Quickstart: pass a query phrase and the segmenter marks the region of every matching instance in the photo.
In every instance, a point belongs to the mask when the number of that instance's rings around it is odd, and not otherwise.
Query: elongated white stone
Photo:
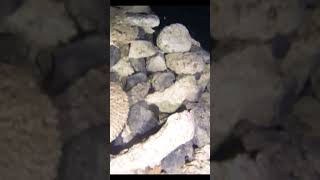
[[[128,174],[135,173],[148,167],[153,167],[160,164],[162,159],[164,158],[182,144],[184,144],[192,139],[194,135],[195,127],[194,120],[192,114],[187,111],[182,111],[184,112],[174,114],[169,117],[167,121],[159,131],[155,134],[151,136],[145,141],[141,143],[135,145],[131,148],[122,152],[118,155],[111,157],[110,168],[110,174]]]

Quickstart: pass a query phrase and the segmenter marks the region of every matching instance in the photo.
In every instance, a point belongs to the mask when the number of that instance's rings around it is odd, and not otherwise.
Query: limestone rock
[[[172,24],[163,28],[157,38],[157,45],[160,49],[166,53],[182,52],[186,52],[189,51],[192,45],[192,39],[187,28],[184,25],[176,23],[178,24]]]
[[[123,44],[129,44],[131,41],[136,40],[139,34],[139,28],[134,26],[132,26],[125,24],[111,24],[110,35],[110,44],[113,45],[119,46]]]
[[[193,100],[197,98],[198,93],[199,89],[193,76],[187,76],[179,80],[173,85],[166,89],[162,92],[156,92],[147,96],[146,101],[150,104],[154,104],[158,106],[161,112],[165,112],[169,113],[174,112],[180,107],[184,100]]]
[[[154,32],[154,30],[152,28],[159,26],[160,22],[159,17],[153,14],[147,14],[149,15],[143,14],[132,13],[128,13],[127,12],[125,21],[129,24],[133,26],[137,26],[141,27],[146,31],[144,32],[150,33],[150,34]]]
[[[151,79],[152,85],[152,87],[157,91],[162,91],[169,87],[174,83],[175,79],[175,77],[173,73],[171,72],[160,72],[162,73],[157,73],[153,74],[152,81]]]
[[[194,133],[194,121],[192,116],[189,112],[185,111],[183,112],[174,114],[169,117],[165,125],[155,134],[151,136],[145,141],[141,143],[135,145],[129,149],[125,150],[118,155],[111,157],[110,168],[110,174],[121,174],[136,173],[139,169],[142,170],[146,169],[148,167],[154,167],[160,164],[162,159],[182,144],[186,143],[193,137]],[[178,127],[179,131],[176,130]]]
[[[131,89],[128,93],[129,99],[129,104],[132,105],[139,101],[144,100],[145,96],[147,95],[151,86],[149,82],[144,82],[140,83],[133,87]]]
[[[163,55],[162,54],[158,54],[158,55],[151,57],[147,60],[147,65],[146,67],[149,72],[154,72],[165,71],[167,68],[165,60]]]
[[[134,74],[128,77],[127,80],[125,88],[126,91],[130,90],[130,89],[139,83],[146,82],[147,80],[147,76],[145,74],[141,73],[138,73]]]
[[[142,40],[137,40],[135,41],[131,41],[129,55],[128,57],[131,58],[136,58],[134,59],[149,57],[155,55],[157,53],[157,49],[151,42]]]
[[[165,57],[168,68],[172,70],[178,74],[193,74],[204,71],[205,65],[203,58],[196,53],[186,52],[188,53],[175,53],[167,54]]]
[[[116,65],[115,65],[111,68],[111,72],[115,72],[121,77],[126,77],[134,73],[134,71],[130,63],[129,61],[128,63],[128,59],[120,59]]]
[[[182,168],[182,172],[186,174],[210,174],[210,145],[207,145],[203,147],[195,150],[195,155],[194,160],[189,163],[188,163]]]

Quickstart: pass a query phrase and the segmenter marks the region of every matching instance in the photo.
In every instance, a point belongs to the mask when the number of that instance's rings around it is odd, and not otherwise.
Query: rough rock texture
[[[110,173],[113,174],[133,173],[140,169],[142,170],[148,167],[153,167],[160,164],[161,160],[180,145],[185,143],[190,140],[193,136],[194,130],[194,120],[192,116],[189,112],[185,111],[184,112],[171,115],[162,129],[154,135],[148,138],[144,143],[138,144],[127,150],[121,154],[111,158],[110,167]],[[175,131],[177,127],[181,131]]]
[[[188,163],[182,168],[182,172],[186,173],[187,174],[208,174],[206,173],[210,172],[210,160],[209,162],[210,156],[210,145],[207,145],[202,148],[198,149],[195,150],[195,155],[194,160],[189,163]]]
[[[167,53],[180,52],[185,52],[190,50],[192,43],[191,37],[188,30],[184,25],[180,24],[172,24],[172,25],[165,27],[160,33],[157,38],[157,46],[163,51]]]
[[[186,27],[181,24],[170,24],[162,29],[158,28],[160,18],[155,15],[147,7],[135,7],[119,6],[111,8],[110,44],[114,50],[111,54],[112,63],[110,78],[115,82],[121,84],[128,96],[129,105],[130,109],[127,122],[123,127],[121,132],[111,144],[111,173],[148,174],[168,174],[200,172],[208,175],[210,170],[196,163],[189,171],[183,172],[182,167],[197,156],[192,152],[198,147],[202,147],[210,144],[209,111],[203,108],[187,109],[192,112],[184,112],[195,116],[192,132],[194,134],[183,141],[176,140],[170,144],[170,139],[174,139],[186,135],[179,131],[175,132],[168,130],[171,116],[175,116],[186,109],[186,104],[191,103],[197,104],[200,97],[211,97],[203,95],[208,87],[210,74],[210,54],[201,48],[201,44],[191,37]],[[184,123],[174,125],[180,130]],[[205,159],[202,164],[209,164],[209,159]],[[207,104],[211,102],[201,100]],[[202,111],[196,115],[195,111]],[[157,30],[155,34],[153,29]]]
[[[46,180],[52,180],[56,179],[57,175],[58,164],[61,152],[61,143],[59,140],[59,132],[57,128],[58,121],[56,115],[56,111],[47,96],[43,94],[33,78],[30,71],[23,70],[10,65],[0,64],[0,87],[1,91],[0,104],[0,133],[1,131],[0,140],[1,143],[0,150],[1,155],[0,160],[0,179],[23,179]]]
[[[194,150],[192,146],[192,143],[188,143],[180,146],[166,157],[162,160],[161,165],[162,168],[166,173],[171,174],[171,173],[173,174],[182,173],[182,167],[185,165],[186,161],[189,161],[194,158],[193,157]]]
[[[133,137],[137,135],[143,135],[147,132],[158,126],[159,123],[154,112],[150,110],[146,102],[142,101],[140,101],[131,106],[128,117],[128,125],[132,134]]]
[[[132,13],[128,13],[125,20],[129,24],[135,26],[141,27],[143,28],[145,32],[149,33],[153,33],[155,31],[151,28],[159,26],[160,22],[158,16],[151,14],[142,14]]]
[[[159,54],[153,57],[150,57],[147,61],[146,67],[149,72],[154,72],[165,71],[167,69],[166,62],[163,55],[161,54]]]
[[[134,41],[131,41],[130,45],[130,49],[128,57],[137,59],[142,58],[153,56],[157,51],[157,50],[151,42],[148,41],[138,40]]]
[[[187,53],[173,53],[166,55],[166,61],[168,68],[169,68],[173,71],[178,74],[194,74],[203,71],[205,66],[204,59],[199,55],[195,53],[191,53],[189,52]]]
[[[155,73],[152,78],[152,84],[153,88],[157,91],[162,91],[169,87],[174,83],[175,77],[173,73],[171,72],[166,72],[162,73]]]
[[[110,85],[110,142],[114,140],[119,134],[123,128],[127,121],[128,114],[129,110],[128,98],[126,93],[124,92],[120,86],[113,82],[111,82]]]
[[[180,107],[184,100],[192,100],[190,101],[197,99],[197,97],[199,89],[193,76],[187,76],[179,80],[173,85],[168,88],[162,92],[156,92],[147,96],[146,101],[150,104],[154,104],[158,106],[160,111],[163,112],[171,113],[175,111]]]

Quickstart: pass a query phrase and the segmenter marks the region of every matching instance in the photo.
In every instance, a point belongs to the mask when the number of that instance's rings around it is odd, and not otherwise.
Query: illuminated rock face
[[[210,74],[210,54],[206,52],[198,41],[191,36],[185,24],[175,22],[159,27],[159,18],[151,12],[140,13],[130,7],[111,7],[110,43],[111,47],[110,68],[111,73],[110,102],[110,130],[111,154],[110,170],[111,174],[125,173],[142,174],[150,172],[179,173],[200,173],[209,174],[209,158],[203,160],[199,159],[195,152],[204,147],[210,150],[210,125],[209,121],[210,113],[205,107],[205,103],[201,98],[208,93]],[[185,159],[197,162],[192,164],[192,168],[183,169],[186,164]],[[200,160],[203,164],[199,165]]]
[[[118,84],[111,82],[110,87],[110,142],[114,140],[119,134],[122,130],[127,121],[128,114],[129,110],[129,107],[128,98],[126,94]]]

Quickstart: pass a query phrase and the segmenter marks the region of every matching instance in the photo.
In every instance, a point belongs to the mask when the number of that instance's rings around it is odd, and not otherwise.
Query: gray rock
[[[148,94],[150,87],[151,86],[149,82],[143,82],[136,85],[137,86],[132,87],[130,91],[128,91],[128,95],[129,101],[130,106],[138,102],[139,101],[144,100],[145,96]]]
[[[158,55],[148,58],[147,63],[147,67],[146,65],[147,71],[151,72],[155,72],[164,71],[167,69],[165,60],[163,54],[158,54]]]
[[[135,26],[131,26],[126,24],[112,24],[111,22],[110,37],[110,44],[114,44],[115,45],[120,46],[124,44],[128,44],[132,41],[136,40],[138,38],[139,34],[139,28]]]
[[[167,88],[171,86],[174,82],[175,81],[175,77],[173,73],[169,71],[170,72],[157,73],[153,74],[151,82],[152,82],[152,87],[157,91],[162,91]]]
[[[210,144],[210,133],[208,134],[204,129],[200,128],[196,128],[195,133],[195,137],[194,135],[193,141],[194,145],[199,146],[197,147],[202,147],[206,145]]]
[[[136,72],[141,72],[145,73],[147,72],[145,58],[142,58],[138,59],[129,59],[129,60],[131,64],[131,65]]]
[[[123,11],[133,13],[151,13],[152,11],[151,12],[151,8],[150,6],[138,5],[136,6],[118,6],[119,9],[120,7]]]
[[[151,42],[142,40],[137,40],[135,41],[131,41],[129,53],[129,58],[135,58],[135,59],[148,57],[152,56],[156,54],[158,50],[157,49]]]
[[[131,13],[127,13],[126,15],[125,22],[133,26],[138,26],[143,28],[145,32],[150,33],[150,34],[154,32],[154,31],[152,28],[159,26],[160,22],[159,17],[153,14]]]
[[[187,143],[180,146],[175,150],[172,152],[161,161],[161,165],[162,169],[166,171],[169,174],[176,174],[180,172],[182,167],[185,164],[186,160],[191,160],[192,158],[193,150],[192,143]]]
[[[197,81],[198,84],[203,90],[204,91],[208,84],[210,80],[210,73],[211,67],[210,69],[210,64],[205,64],[205,67],[203,71],[200,75],[200,77]]]
[[[206,51],[202,49],[200,49],[196,51],[193,52],[195,53],[199,56],[201,56],[203,60],[206,64],[209,64],[210,62],[210,53],[209,53]]]
[[[123,58],[119,60],[118,63],[111,68],[111,72],[115,72],[122,78],[126,77],[133,74],[134,72],[134,70],[131,65],[128,59],[124,58]]]
[[[296,30],[299,26],[301,24],[304,12],[301,4],[299,0],[287,0],[283,1],[271,0],[272,1],[245,0],[240,3],[236,0],[229,1],[217,0],[211,4],[212,17],[213,17],[211,28],[211,33],[214,38],[221,39],[225,38],[246,39],[268,39],[273,37],[277,33],[288,34]]]
[[[210,145],[207,145],[201,148],[196,148],[195,151],[194,156],[194,160],[185,164],[182,170],[183,173],[190,174],[205,174],[209,175],[210,173]]]
[[[205,67],[205,63],[204,62],[203,57],[196,53],[189,52],[185,53],[174,53],[168,54],[165,56],[167,67],[178,74],[193,74],[198,73],[203,71]]]
[[[162,29],[157,38],[157,45],[160,49],[166,53],[182,52],[186,52],[189,51],[192,45],[192,39],[187,28],[184,25],[176,23],[178,24],[172,24]]]
[[[65,4],[66,8],[73,18],[77,23],[83,31],[94,31],[98,30],[101,32],[105,31],[107,28],[106,22],[105,22],[108,17],[107,15],[107,11],[105,10],[106,2],[103,0],[93,0],[89,1],[85,0],[66,0]]]
[[[197,147],[202,147],[207,144],[210,144],[210,106],[207,105],[203,103],[199,103],[190,111],[194,117],[196,124],[197,124],[196,131],[193,141],[195,145],[199,146]]]
[[[121,56],[120,57],[120,52],[119,48],[116,47],[111,45],[110,48],[110,68],[114,65],[119,61]]]
[[[199,88],[196,84],[196,79],[192,76],[186,76],[177,81],[177,82],[162,92],[156,92],[152,94],[150,94],[146,97],[146,101],[150,104],[154,104],[158,106],[160,111],[163,112],[171,113],[176,111],[182,104],[184,100],[196,101],[198,98]]]
[[[146,75],[143,73],[137,73],[135,74],[134,74],[128,77],[126,82],[125,91],[127,91],[131,89],[131,88],[139,83],[146,82],[148,80]]]
[[[154,113],[150,110],[146,102],[142,101],[139,101],[130,108],[128,119],[128,124],[130,128],[133,137],[135,137],[137,135],[144,135],[144,134],[158,126],[159,126],[159,122],[156,117]]]

